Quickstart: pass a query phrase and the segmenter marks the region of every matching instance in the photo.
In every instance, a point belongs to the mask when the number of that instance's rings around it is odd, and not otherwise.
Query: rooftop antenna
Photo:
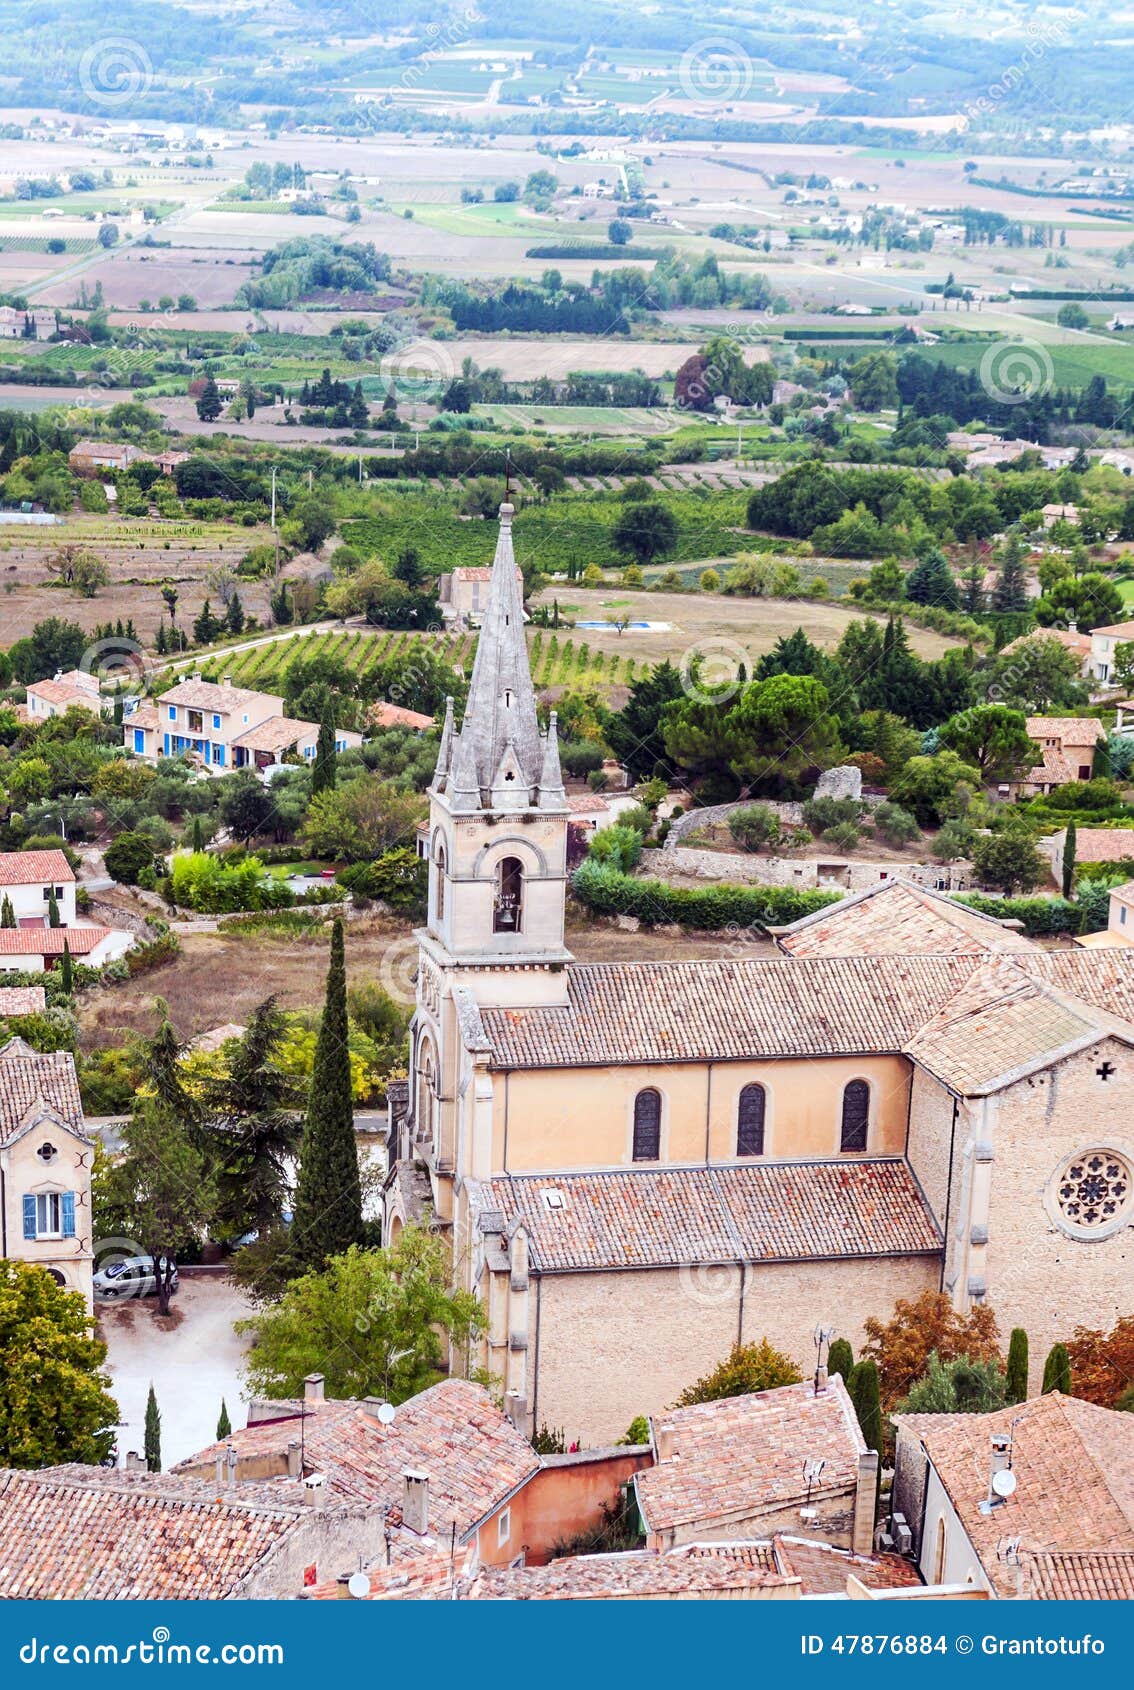
[[[803,1465],[803,1477],[807,1488],[806,1507],[810,1506],[813,1489],[819,1484],[826,1463],[824,1458],[811,1457],[804,1460]]]

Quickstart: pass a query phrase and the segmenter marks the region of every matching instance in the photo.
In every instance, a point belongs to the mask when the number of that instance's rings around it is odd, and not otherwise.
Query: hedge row
[[[1110,888],[1117,881],[1093,881],[1079,887],[1078,896],[1072,900],[1056,897],[992,897],[973,892],[960,897],[957,901],[981,913],[998,918],[1020,921],[1029,937],[1041,937],[1059,934],[1083,934],[1102,930],[1107,926]]]
[[[673,887],[660,880],[637,878],[592,860],[585,860],[574,873],[572,884],[577,898],[594,913],[630,915],[648,924],[677,924],[697,930],[719,930],[732,927],[765,929],[791,922],[840,900],[842,893],[800,890],[784,887],[752,887],[724,884],[691,889]]]

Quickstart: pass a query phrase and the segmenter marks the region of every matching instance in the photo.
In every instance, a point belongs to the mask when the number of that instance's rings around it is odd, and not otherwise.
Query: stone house
[[[1106,740],[1106,730],[1099,718],[1028,717],[1025,730],[1038,747],[1040,755],[1038,763],[1005,782],[1001,789],[1002,795],[1023,798],[1047,794],[1063,785],[1091,780],[1095,747]]]
[[[0,1254],[5,1258],[36,1263],[46,1268],[58,1283],[83,1295],[89,1311],[92,1306],[92,1229],[90,1183],[94,1145],[85,1130],[74,1059],[69,1052],[38,1053],[17,1037],[0,1046]]]
[[[578,964],[565,946],[565,844],[570,812],[560,773],[555,722],[538,729],[507,503],[462,727],[447,711],[430,798],[428,918],[421,932],[407,1103],[392,1115],[384,1220],[388,1238],[410,1221],[428,1221],[450,1238],[458,1279],[483,1299],[488,1330],[470,1360],[498,1375],[523,1424],[554,1424],[586,1442],[610,1442],[640,1413],[656,1413],[739,1341],[767,1338],[807,1370],[818,1323],[861,1343],[863,1319],[927,1288],[945,1290],[959,1310],[991,1300],[1004,1327],[1026,1325],[1038,1357],[1077,1321],[1109,1325],[1127,1303],[1134,1078],[1134,961],[1121,952],[1043,952],[1017,931],[928,890],[888,881],[778,932],[778,958]],[[1101,1201],[1075,1195],[1085,1158],[1100,1156],[1115,1172]]]
[[[1128,827],[1077,828],[1075,852],[1076,862],[1080,864],[1113,864],[1117,866],[1134,862],[1134,828]],[[1040,841],[1039,849],[1049,857],[1052,881],[1059,886],[1062,881],[1062,864],[1067,829],[1061,829]]]

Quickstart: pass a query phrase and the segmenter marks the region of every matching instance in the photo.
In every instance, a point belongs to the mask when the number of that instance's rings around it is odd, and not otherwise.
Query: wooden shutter
[[[656,1161],[660,1153],[661,1095],[656,1089],[650,1088],[638,1093],[635,1100],[634,1112],[633,1161]]]
[[[64,1192],[61,1196],[61,1228],[63,1237],[72,1239],[75,1235],[75,1195],[71,1192]]]
[[[869,1085],[863,1080],[853,1080],[846,1085],[843,1096],[840,1149],[844,1152],[860,1152],[866,1150],[869,1118]]]
[[[23,1237],[27,1240],[33,1240],[37,1237],[36,1214],[36,1200],[34,1195],[24,1195],[23,1200]]]
[[[738,1104],[737,1143],[737,1157],[759,1156],[763,1154],[764,1148],[765,1105],[766,1100],[764,1087],[756,1082],[743,1087]]]

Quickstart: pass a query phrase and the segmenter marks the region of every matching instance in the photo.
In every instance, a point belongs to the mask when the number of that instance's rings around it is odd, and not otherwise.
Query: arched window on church
[[[660,1155],[661,1115],[661,1094],[656,1088],[646,1088],[637,1093],[634,1104],[633,1161],[657,1161]]]
[[[843,1093],[840,1148],[842,1152],[863,1152],[867,1147],[870,1094],[866,1080],[856,1079],[847,1083]]]
[[[421,1051],[418,1079],[417,1112],[417,1137],[432,1141],[433,1125],[434,1081],[434,1071],[431,1049],[427,1046]]]
[[[497,872],[493,927],[494,931],[502,933],[520,932],[522,924],[523,868],[519,859],[507,856],[500,863]]]
[[[765,1088],[759,1083],[750,1083],[743,1088],[738,1101],[737,1142],[736,1153],[738,1157],[761,1156],[764,1151],[765,1110]]]
[[[446,854],[443,841],[438,841],[435,859],[435,913],[437,922],[443,921],[445,910]]]

